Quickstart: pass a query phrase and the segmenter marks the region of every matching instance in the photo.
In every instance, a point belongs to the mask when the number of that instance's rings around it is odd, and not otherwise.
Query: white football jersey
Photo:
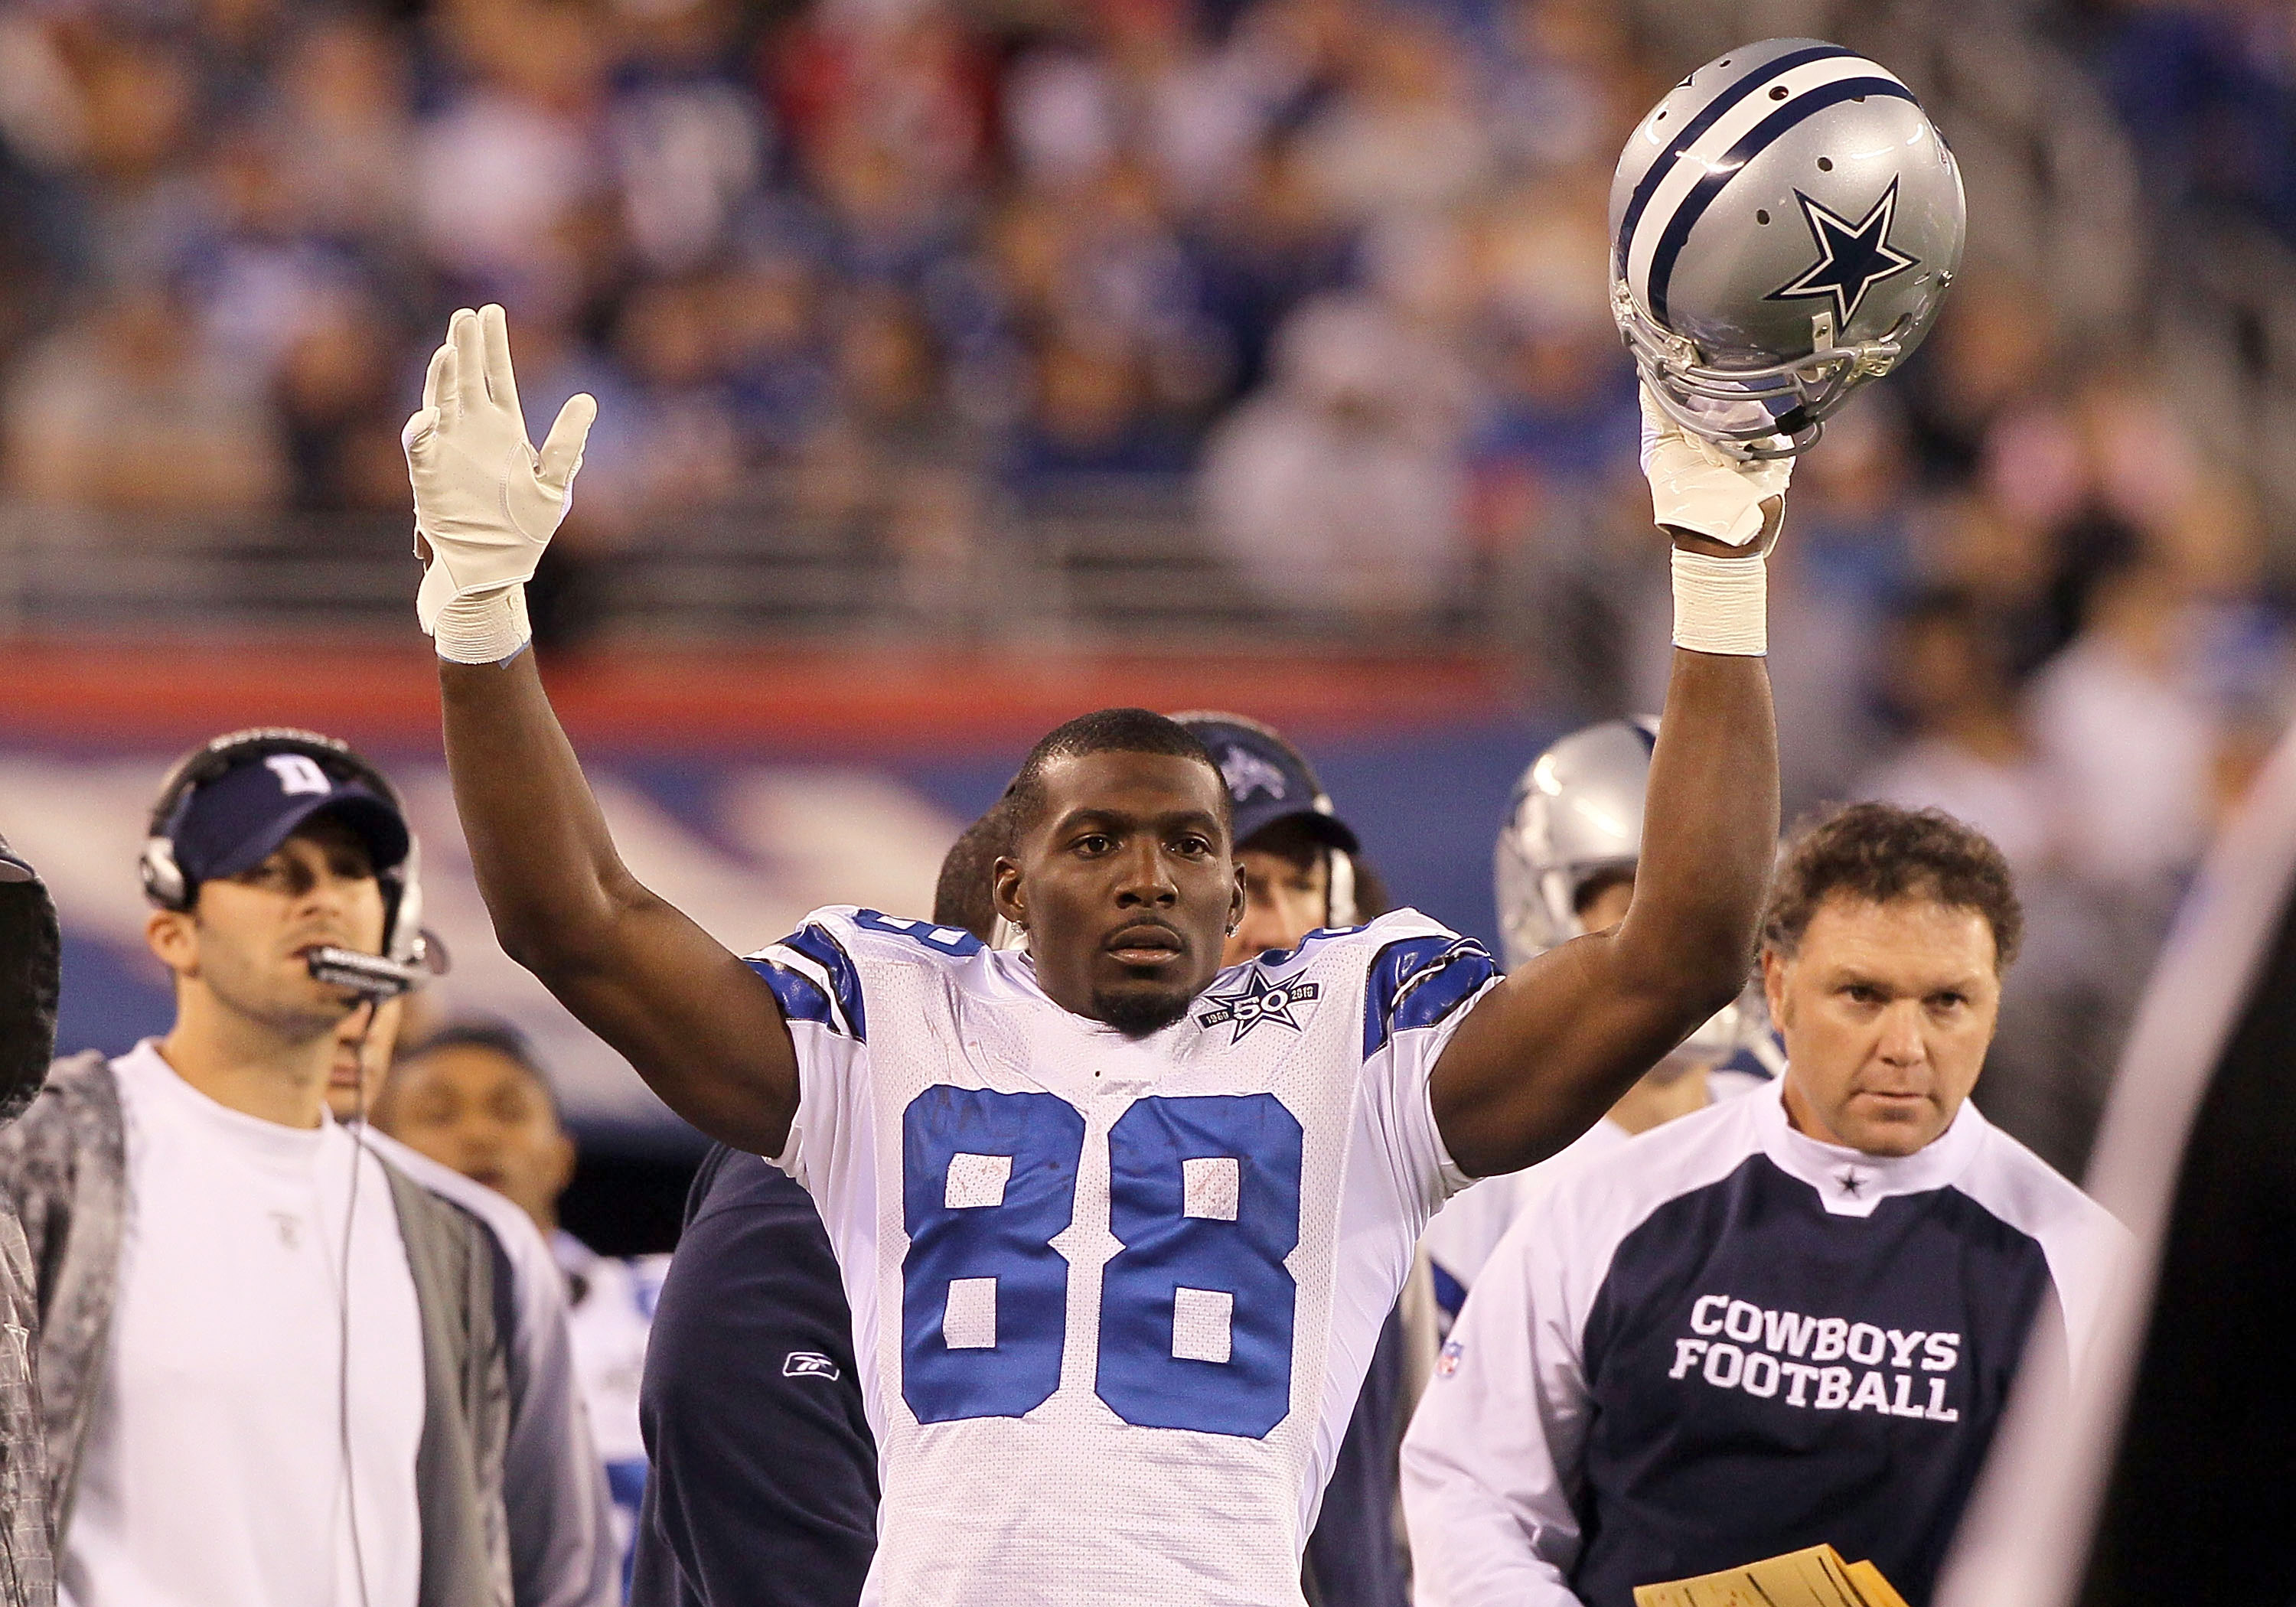
[[[1139,1040],[1061,1008],[1042,993],[1027,955],[989,950],[962,931],[840,906],[750,960],[777,992],[798,1051],[801,1097],[782,1165],[815,1195],[839,1257],[882,1465],[880,1543],[865,1602],[942,1606],[1299,1603],[1299,1557],[1376,1339],[1410,1267],[1415,1236],[1435,1207],[1466,1181],[1442,1149],[1429,1102],[1428,1074],[1457,1023],[1497,977],[1484,949],[1412,911],[1227,969],[1177,1023]]]

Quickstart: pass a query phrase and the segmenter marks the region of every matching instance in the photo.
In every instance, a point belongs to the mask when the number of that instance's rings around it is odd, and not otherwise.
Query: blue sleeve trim
[[[854,923],[861,930],[905,938],[947,957],[966,958],[981,952],[984,946],[977,937],[961,928],[938,925],[932,922],[897,917],[889,917],[874,910],[863,909],[856,911]]]
[[[828,995],[811,979],[763,958],[752,957],[746,962],[773,989],[785,1020],[791,1021],[807,1021],[839,1029]]]
[[[1439,1264],[1431,1262],[1434,1297],[1440,1310],[1455,1320],[1463,1307],[1467,1295],[1467,1289]]]
[[[1396,1031],[1434,1026],[1498,974],[1490,955],[1474,939],[1442,934],[1401,939],[1382,948],[1374,960],[1365,996],[1364,1053],[1365,1060],[1383,1047]]]
[[[824,927],[808,925],[774,946],[790,949],[819,965],[829,980],[834,997],[812,977],[758,956],[748,962],[773,988],[787,1020],[815,1021],[838,1031],[848,1029],[856,1041],[866,1041],[864,1000],[859,975],[849,956]]]

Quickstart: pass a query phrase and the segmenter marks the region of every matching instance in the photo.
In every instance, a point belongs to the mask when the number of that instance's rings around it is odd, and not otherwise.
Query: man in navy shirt
[[[1969,1104],[2021,925],[2007,866],[1989,840],[1942,814],[1865,803],[1837,812],[1801,837],[1778,873],[1762,931],[1762,980],[1789,1061],[1779,1083],[1658,1128],[1577,1169],[1509,1230],[1469,1298],[1404,1447],[1405,1496],[1423,1607],[1630,1607],[1635,1586],[1701,1574],[1824,1542],[1876,1565],[1915,1607],[1926,1603],[2031,1332],[2046,1332],[2065,1366],[2079,1368],[2125,1234],[2105,1213]]]

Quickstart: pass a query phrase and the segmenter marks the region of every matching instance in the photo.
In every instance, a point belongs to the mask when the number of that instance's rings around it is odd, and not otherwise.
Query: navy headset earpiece
[[[183,758],[167,773],[151,814],[138,869],[146,898],[163,909],[188,910],[194,896],[176,860],[173,836],[187,798],[194,790],[242,766],[278,754],[299,754],[309,758],[335,780],[360,782],[404,815],[404,801],[390,780],[339,739],[294,727],[255,727],[219,735]],[[404,965],[420,964],[425,956],[419,873],[419,848],[410,829],[408,852],[401,865],[377,872],[387,908],[383,956]]]

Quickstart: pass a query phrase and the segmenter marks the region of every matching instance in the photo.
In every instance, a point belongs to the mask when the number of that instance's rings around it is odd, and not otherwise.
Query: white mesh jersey
[[[1419,1228],[1464,1179],[1444,1152],[1429,1104],[1428,1073],[1458,1022],[1497,977],[1481,947],[1408,911],[1226,970],[1176,1024],[1135,1040],[1050,1002],[1027,955],[988,950],[962,931],[840,906],[750,960],[780,997],[800,1063],[800,1103],[781,1165],[813,1193],[840,1259],[882,1469],[880,1543],[865,1602],[891,1604],[1299,1603],[1299,1558],[1381,1326],[1406,1275]]]

